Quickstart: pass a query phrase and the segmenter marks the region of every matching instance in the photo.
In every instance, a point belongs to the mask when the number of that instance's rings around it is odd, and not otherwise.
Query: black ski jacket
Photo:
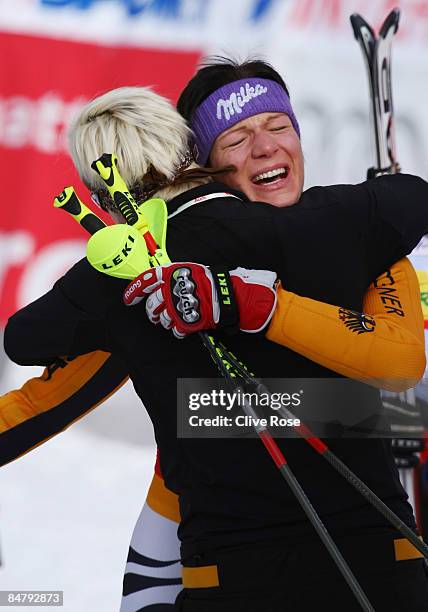
[[[60,279],[50,292],[13,315],[5,330],[5,350],[12,360],[20,364],[49,364],[62,354],[71,356],[99,349],[117,354],[127,366],[135,388],[152,419],[166,485],[179,495],[182,520],[179,531],[184,556],[215,547],[281,536],[296,530],[310,529],[302,511],[258,439],[181,439],[177,437],[177,378],[215,378],[218,372],[196,336],[179,342],[168,332],[153,326],[145,316],[144,305],[125,307],[121,297],[127,282],[97,273],[84,258]],[[218,183],[196,188],[168,202],[169,214],[182,210],[168,222],[167,250],[173,261],[191,261],[218,266],[276,270],[285,288],[301,295],[361,312],[363,295],[369,284],[392,264],[410,252],[428,230],[428,184],[418,177],[397,174],[354,185],[315,187],[305,191],[297,205],[281,209],[262,203],[256,203]],[[343,531],[354,527],[357,510],[359,525],[383,525],[385,520],[346,482],[301,439],[283,439],[278,441],[295,473],[319,513],[331,531]],[[410,525],[415,525],[395,468],[389,439],[336,439],[329,446],[389,505]],[[266,340],[262,335],[239,334],[225,338],[226,343],[260,378],[289,377],[315,378],[338,377],[334,373],[288,349]],[[377,390],[353,383],[363,389],[362,396],[380,405]],[[212,195],[226,190],[240,198]],[[196,197],[199,203],[187,208],[182,206]]]

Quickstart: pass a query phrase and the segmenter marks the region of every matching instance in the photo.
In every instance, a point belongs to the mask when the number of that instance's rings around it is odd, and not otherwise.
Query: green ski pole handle
[[[57,196],[54,200],[54,207],[62,209],[69,213],[83,228],[91,234],[95,233],[107,225],[81,201],[78,197],[73,187],[71,186],[65,188],[62,193]]]

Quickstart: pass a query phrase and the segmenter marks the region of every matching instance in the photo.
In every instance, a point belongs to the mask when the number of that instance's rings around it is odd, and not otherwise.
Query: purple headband
[[[197,148],[197,162],[201,165],[205,165],[207,161],[214,142],[219,135],[240,121],[257,114],[267,112],[281,112],[288,115],[300,139],[300,129],[291,105],[289,97],[281,85],[274,81],[260,78],[249,78],[228,83],[214,92],[198,106],[190,122],[190,126],[194,134],[194,142]]]

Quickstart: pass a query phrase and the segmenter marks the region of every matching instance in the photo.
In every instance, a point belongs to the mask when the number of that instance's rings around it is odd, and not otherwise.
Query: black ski
[[[400,16],[400,9],[394,9],[387,17],[383,23],[377,37],[374,31],[361,15],[355,13],[350,18],[355,37],[361,48],[368,74],[371,103],[371,111],[375,137],[376,159],[376,165],[368,170],[368,179],[384,174],[396,173],[399,169],[396,156],[394,120],[391,80],[391,61],[392,41],[398,29]]]

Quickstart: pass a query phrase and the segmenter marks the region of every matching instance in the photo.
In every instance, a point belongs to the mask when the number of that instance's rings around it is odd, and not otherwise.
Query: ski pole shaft
[[[313,433],[308,426],[300,421],[300,425],[293,425],[293,429],[319,454],[339,473],[368,501],[399,531],[405,536],[423,556],[428,559],[428,545],[381,500],[349,467],[341,461],[333,451],[331,451],[327,444]],[[231,364],[240,377],[248,383],[256,387],[258,393],[262,393],[269,397],[270,393],[266,386],[257,381],[239,361],[225,347],[221,345],[224,356]],[[286,407],[281,407],[278,411],[283,417],[294,420],[298,417]]]
[[[359,583],[328,532],[294,475],[286,463],[279,468],[281,473],[295,495],[329,553],[363,610],[371,612],[375,611]]]
[[[315,509],[288,464],[283,453],[266,425],[254,425],[261,422],[254,408],[245,398],[241,405],[245,413],[251,420],[254,429],[284,479],[287,483],[330,555],[363,610],[367,612],[375,612],[363,590],[343,556],[340,552]],[[236,384],[217,351],[213,353],[218,368],[233,387],[236,393],[242,390]],[[206,335],[203,339],[204,343],[210,342]]]

